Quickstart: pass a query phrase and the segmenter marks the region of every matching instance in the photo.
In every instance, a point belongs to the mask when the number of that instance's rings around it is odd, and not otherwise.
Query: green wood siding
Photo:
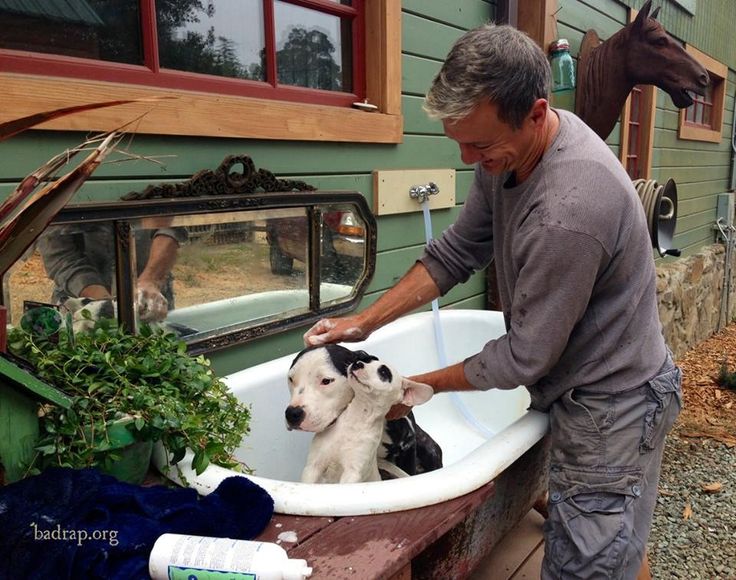
[[[227,154],[248,153],[258,167],[264,167],[283,177],[302,179],[322,189],[357,190],[363,193],[371,205],[373,200],[372,171],[379,169],[457,168],[457,207],[433,212],[433,227],[436,236],[452,222],[465,199],[473,172],[461,163],[457,147],[443,135],[441,124],[428,119],[421,109],[424,95],[450,47],[465,31],[495,18],[495,0],[465,0],[454,2],[443,0],[402,0],[402,111],[404,115],[404,141],[398,145],[384,145],[162,137],[147,135],[136,135],[129,148],[139,155],[162,157],[163,168],[148,162],[136,161],[103,166],[78,194],[75,201],[115,200],[128,191],[139,190],[152,183],[184,180],[200,169],[216,167]],[[378,218],[378,245],[377,270],[360,308],[372,303],[395,282],[420,255],[425,240],[421,212],[409,215],[389,216]],[[41,131],[32,131],[0,144],[0,195],[6,196],[21,178],[52,156],[80,141],[82,134]],[[302,346],[302,328],[213,354],[212,359],[216,372],[223,374],[299,350]],[[454,289],[441,299],[441,306],[483,308],[485,304],[485,274],[480,272],[466,284]]]

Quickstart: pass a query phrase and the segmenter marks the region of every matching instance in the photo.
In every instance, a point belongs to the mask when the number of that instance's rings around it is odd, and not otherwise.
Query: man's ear
[[[543,128],[547,117],[547,112],[549,108],[549,102],[545,99],[537,99],[533,105],[528,118],[530,119],[536,127]]]
[[[402,378],[402,389],[403,393],[401,403],[405,405],[412,406],[420,405],[430,400],[434,393],[433,388],[427,384],[416,382],[406,378]]]

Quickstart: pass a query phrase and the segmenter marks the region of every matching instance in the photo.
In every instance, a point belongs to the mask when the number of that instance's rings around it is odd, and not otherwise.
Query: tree
[[[334,60],[333,55],[335,48],[327,34],[316,29],[309,30],[301,26],[296,26],[291,29],[284,47],[276,53],[278,81],[283,84],[293,85],[326,90],[342,90],[341,68]]]

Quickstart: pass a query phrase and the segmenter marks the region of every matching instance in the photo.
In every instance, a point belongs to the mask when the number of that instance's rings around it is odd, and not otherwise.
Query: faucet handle
[[[417,200],[419,204],[427,201],[430,195],[435,195],[439,193],[439,187],[433,182],[428,182],[427,184],[417,185],[411,187],[409,191],[410,197]]]

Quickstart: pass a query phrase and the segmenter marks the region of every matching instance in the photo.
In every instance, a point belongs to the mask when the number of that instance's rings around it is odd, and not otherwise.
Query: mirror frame
[[[118,306],[118,320],[125,328],[136,328],[134,301],[134,258],[130,242],[133,220],[152,217],[221,213],[237,211],[264,210],[275,208],[305,209],[308,222],[308,269],[307,286],[309,298],[308,310],[286,318],[215,333],[200,339],[185,340],[191,354],[208,353],[314,322],[323,317],[339,315],[353,310],[358,304],[375,271],[376,259],[377,231],[376,221],[363,194],[353,191],[317,191],[302,192],[276,192],[181,198],[172,198],[109,202],[71,204],[62,209],[49,225],[62,225],[76,223],[112,222],[115,230],[116,287]],[[349,299],[341,303],[322,306],[320,299],[320,242],[314,243],[320,236],[320,206],[330,204],[350,204],[365,226],[365,244],[366,266]]]

